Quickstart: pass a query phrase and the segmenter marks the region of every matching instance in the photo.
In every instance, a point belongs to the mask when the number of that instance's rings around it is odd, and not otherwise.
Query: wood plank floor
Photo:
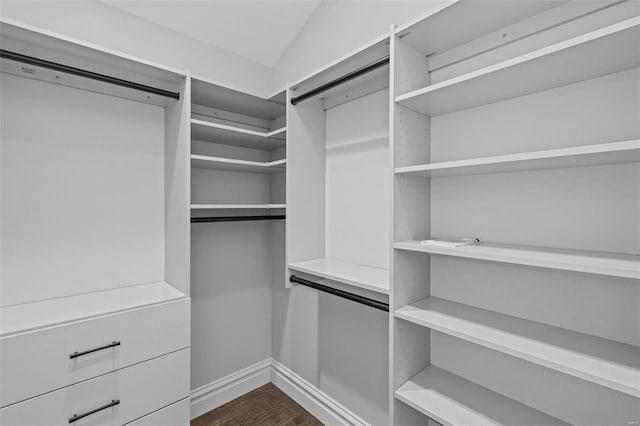
[[[274,385],[269,383],[190,421],[192,426],[214,426],[247,425],[258,425],[262,426],[271,425],[294,426],[292,425],[312,426],[323,425],[319,421]]]

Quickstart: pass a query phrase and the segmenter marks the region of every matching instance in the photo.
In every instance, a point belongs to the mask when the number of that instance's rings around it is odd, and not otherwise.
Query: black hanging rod
[[[95,80],[158,95],[178,100],[181,95],[177,92],[173,92],[145,85],[90,71],[37,58],[6,50],[0,49],[0,58],[2,58],[42,67],[70,74]]]
[[[292,275],[288,278],[290,282],[300,284],[306,286],[350,300],[362,304],[387,312],[389,311],[389,304],[369,298],[320,284]]]
[[[279,220],[286,219],[286,215],[261,215],[257,216],[230,216],[208,217],[191,217],[191,223],[199,223],[222,222],[250,221],[273,220]]]
[[[291,98],[291,104],[295,105],[307,99],[325,91],[368,73],[376,69],[389,64],[390,58],[388,55],[340,77],[302,94],[298,96]]]

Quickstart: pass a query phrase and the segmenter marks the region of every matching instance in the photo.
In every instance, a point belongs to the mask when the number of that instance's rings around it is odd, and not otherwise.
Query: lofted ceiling
[[[138,17],[157,24],[200,41],[213,45],[269,67],[273,66],[318,6],[322,0],[105,0],[106,4]]]

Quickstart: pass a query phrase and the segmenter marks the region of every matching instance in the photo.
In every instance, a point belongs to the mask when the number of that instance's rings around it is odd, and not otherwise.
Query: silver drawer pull
[[[100,347],[85,351],[79,352],[77,351],[71,354],[70,354],[69,358],[72,359],[85,355],[98,351],[99,351],[115,347],[121,345],[121,341],[114,341],[111,343]]]
[[[92,410],[85,413],[79,414],[75,414],[70,418],[69,419],[69,423],[73,423],[83,418],[96,413],[103,410],[116,406],[120,404],[120,400],[119,399],[115,399],[105,405]]]

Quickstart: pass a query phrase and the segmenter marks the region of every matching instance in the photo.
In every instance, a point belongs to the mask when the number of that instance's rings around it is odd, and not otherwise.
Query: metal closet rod
[[[86,70],[37,58],[5,50],[0,48],[0,58],[11,60],[45,68],[95,80],[158,95],[178,100],[181,95],[177,92],[173,92],[149,86]]]
[[[388,55],[384,57],[331,81],[291,99],[291,104],[295,105],[307,99],[325,91],[359,77],[386,65],[390,63],[390,57]]]
[[[250,221],[275,220],[281,220],[286,219],[286,215],[260,215],[256,216],[229,216],[207,217],[191,217],[191,223],[200,223],[223,222]]]
[[[295,283],[313,288],[317,290],[331,294],[365,305],[387,312],[389,311],[389,304],[369,298],[324,285],[291,275],[289,279],[290,282]]]

